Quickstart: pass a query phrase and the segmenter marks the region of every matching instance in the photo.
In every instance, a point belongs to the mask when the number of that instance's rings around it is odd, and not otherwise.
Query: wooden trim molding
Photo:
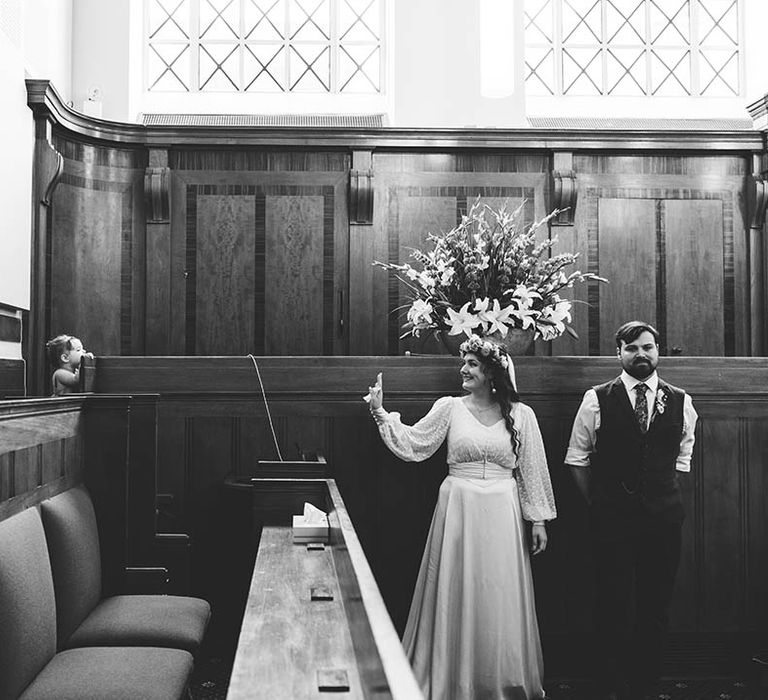
[[[81,114],[66,105],[48,80],[27,80],[28,105],[35,113],[82,137],[118,143],[159,147],[212,143],[237,145],[357,148],[395,147],[402,149],[496,149],[525,148],[561,150],[593,150],[608,149],[632,152],[643,150],[754,151],[762,148],[763,134],[756,130],[724,131],[720,130],[580,129],[529,128],[523,129],[493,129],[459,128],[443,129],[344,127],[302,127],[202,126],[149,126],[98,119]]]
[[[755,153],[753,156],[753,179],[755,183],[755,202],[752,219],[751,227],[760,229],[765,225],[766,207],[768,204],[768,153]]]
[[[765,316],[766,298],[765,271],[765,240],[764,231],[768,198],[768,155],[764,153],[754,153],[752,160],[753,165],[754,201],[749,236],[750,329],[750,353],[754,356],[761,356],[765,354],[766,322]]]
[[[562,210],[552,221],[552,226],[573,226],[578,193],[576,177],[573,167],[573,155],[570,151],[566,153],[555,153],[553,159],[553,169],[552,174],[553,178],[552,209]]]
[[[351,223],[360,224],[372,224],[373,220],[373,170],[350,170],[349,193],[349,219]]]
[[[144,191],[146,218],[147,223],[168,223],[170,219],[170,207],[169,186],[171,174],[170,167],[148,167],[145,172],[144,183]]]

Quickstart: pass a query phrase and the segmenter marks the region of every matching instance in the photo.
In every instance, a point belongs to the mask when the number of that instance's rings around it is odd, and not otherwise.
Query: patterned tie
[[[634,387],[634,391],[636,392],[636,400],[634,409],[634,413],[643,434],[647,431],[648,411],[648,405],[646,395],[647,385],[641,382]]]

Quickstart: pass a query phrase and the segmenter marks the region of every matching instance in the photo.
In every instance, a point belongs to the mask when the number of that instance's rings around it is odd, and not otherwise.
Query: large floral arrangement
[[[549,256],[556,239],[536,240],[536,232],[558,214],[558,210],[526,227],[523,220],[523,204],[510,211],[506,206],[496,209],[482,202],[478,198],[458,225],[446,233],[428,235],[431,250],[413,250],[411,255],[416,264],[373,263],[392,272],[408,288],[411,299],[402,337],[432,329],[446,331],[450,335],[471,334],[507,336],[510,328],[531,329],[535,338],[553,340],[565,332],[577,337],[575,330],[570,326],[572,302],[560,296],[561,291],[585,280],[607,281],[593,274],[566,270],[575,264],[579,254],[565,253]]]

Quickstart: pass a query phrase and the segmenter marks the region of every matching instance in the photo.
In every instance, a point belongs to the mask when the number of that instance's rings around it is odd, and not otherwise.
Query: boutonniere
[[[664,413],[666,406],[667,398],[667,394],[662,387],[657,392],[655,407],[655,412],[660,415]]]

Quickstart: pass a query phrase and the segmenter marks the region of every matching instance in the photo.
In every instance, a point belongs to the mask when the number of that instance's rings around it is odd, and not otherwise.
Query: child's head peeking
[[[52,339],[46,343],[47,353],[52,366],[55,368],[67,368],[73,371],[79,367],[82,357],[85,353],[81,340],[74,336],[63,334]]]

